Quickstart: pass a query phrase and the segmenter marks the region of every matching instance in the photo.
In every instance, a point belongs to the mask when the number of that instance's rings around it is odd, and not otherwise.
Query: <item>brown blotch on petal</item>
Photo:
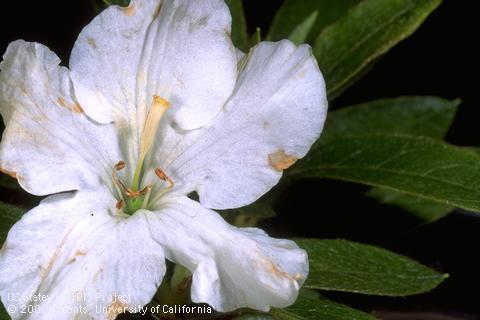
[[[126,16],[133,16],[136,12],[137,8],[134,6],[127,6],[129,7],[122,8],[123,12]]]
[[[67,264],[71,264],[75,262],[77,258],[77,257],[81,256],[85,256],[86,254],[86,253],[80,250],[76,250],[76,252],[75,252],[73,257],[67,262]]]
[[[19,179],[19,177],[17,173],[17,172],[10,171],[2,168],[0,166],[0,172],[9,176],[15,179]]]
[[[53,255],[50,259],[46,264],[47,265],[40,265],[39,268],[41,278],[41,282],[43,282],[46,278],[50,272],[53,265],[57,259],[61,250],[62,249],[70,234],[77,224],[75,222],[69,229],[63,238],[61,242],[57,247]]]
[[[268,263],[270,264],[269,268],[270,272],[274,274],[276,277],[281,278],[285,278],[290,280],[299,281],[303,279],[303,277],[299,274],[298,273],[294,276],[292,276],[286,272],[280,269],[280,267],[276,264],[272,262]]]
[[[299,159],[293,156],[289,155],[288,155],[284,152],[285,151],[281,149],[277,151],[268,155],[268,161],[271,166],[277,171],[282,171],[288,168],[294,164],[294,163]]]
[[[87,40],[87,42],[92,48],[96,49],[97,47],[95,40],[93,38],[89,37]]]
[[[84,113],[83,108],[79,105],[81,104],[76,103],[69,105],[66,100],[62,97],[58,97],[57,102],[59,106],[66,108],[70,110],[75,113]]]
[[[127,306],[117,298],[115,298],[115,301],[107,307],[107,319],[110,320],[114,320],[119,314],[124,313],[127,308]]]
[[[96,282],[102,274],[104,271],[105,270],[101,267],[100,267],[95,274],[93,278],[93,282]]]
[[[299,273],[297,273],[297,275],[296,273],[294,277],[293,275],[293,279],[297,281],[303,281],[305,279],[304,276],[303,276]]]
[[[156,19],[159,15],[161,11],[162,6],[160,3],[154,11],[152,17],[154,19]]]
[[[301,71],[297,73],[297,78],[299,79],[303,79],[306,75],[306,71],[304,70]]]
[[[72,111],[76,113],[84,113],[83,108],[79,105],[81,104],[75,103],[72,107]]]
[[[63,97],[59,97],[57,100],[58,104],[63,107],[68,108],[68,106],[64,98]]]

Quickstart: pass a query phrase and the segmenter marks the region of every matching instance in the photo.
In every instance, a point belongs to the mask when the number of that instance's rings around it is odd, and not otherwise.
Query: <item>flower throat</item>
[[[131,187],[127,187],[123,181],[118,178],[117,173],[125,168],[125,161],[119,161],[114,167],[112,178],[120,197],[116,205],[117,209],[131,215],[136,211],[147,207],[153,185],[147,185],[141,188],[143,166],[147,155],[151,149],[161,120],[163,116],[170,106],[170,102],[154,94],[151,106],[146,118],[145,123],[140,142],[140,151],[137,164],[134,173]],[[156,167],[155,172],[156,176],[161,180],[168,183],[168,187],[160,192],[164,193],[173,187],[174,183],[165,173],[162,169]]]

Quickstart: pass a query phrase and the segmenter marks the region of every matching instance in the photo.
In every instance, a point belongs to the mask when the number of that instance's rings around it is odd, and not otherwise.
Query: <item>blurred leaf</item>
[[[247,30],[247,25],[244,12],[243,5],[241,0],[226,0],[226,4],[227,4],[230,10],[232,17],[232,31],[231,29],[232,36],[232,40],[235,46],[241,50],[246,52],[248,49],[248,39],[249,41]]]
[[[452,123],[459,104],[461,100],[447,100],[437,97],[416,96],[376,100],[353,106],[343,108],[329,113],[321,137],[313,148],[340,138],[353,135],[381,134],[394,134],[394,133],[425,136],[436,138],[442,138],[446,133]]]
[[[314,52],[327,83],[328,93],[331,100],[340,94],[363,69],[398,43],[413,33],[433,10],[440,4],[442,0],[364,0],[350,10],[342,17],[323,31],[315,41],[314,46]]]
[[[4,304],[0,302],[0,320],[10,320],[11,318],[8,314],[3,305]]]
[[[290,173],[293,177],[308,177],[329,178],[366,184],[412,195],[472,211],[480,212],[480,156],[472,152],[426,137],[418,137],[403,135],[367,135],[363,136],[352,136],[335,140],[319,146],[295,166]]]
[[[116,5],[125,7],[129,5],[130,4],[130,0],[101,0],[105,6]]]
[[[270,218],[276,216],[276,212],[273,209],[270,204],[257,202],[248,206],[238,209],[238,214],[235,218],[233,224],[240,227],[252,227],[258,225],[259,222],[265,219]]]
[[[109,6],[114,5],[123,6],[121,7],[126,7],[130,4],[130,0],[90,0],[92,6],[94,10],[97,14],[101,12],[101,11]]]
[[[308,42],[312,43],[320,32],[328,25],[335,21],[344,14],[351,7],[361,1],[359,0],[286,0],[278,11],[272,23],[267,39],[276,41],[287,38],[293,41],[290,37],[301,25],[305,25],[314,12],[316,12],[314,21],[308,31],[305,38],[302,42]]]
[[[310,264],[310,273],[305,285],[307,287],[325,290],[343,291],[374,295],[395,296],[405,296],[427,292],[438,286],[448,275],[438,273],[406,257],[396,254],[384,249],[368,245],[341,240],[297,239],[297,244],[308,252]]]
[[[248,42],[248,48],[251,48],[255,46],[262,41],[261,33],[261,29],[258,27],[257,27],[255,32],[250,38]]]
[[[276,216],[276,212],[273,210],[271,202],[266,200],[261,199],[247,206],[236,209],[222,210],[220,212],[222,215],[229,223],[239,227],[252,227],[257,225],[262,220]]]
[[[318,11],[314,11],[311,15],[306,18],[302,23],[297,26],[287,38],[293,42],[294,43],[298,45],[306,42],[307,40],[308,35],[312,28],[316,20],[318,15]]]
[[[445,216],[454,210],[455,207],[420,198],[397,192],[377,188],[373,188],[367,192],[367,196],[377,200],[382,203],[392,205],[403,209],[427,223],[433,222]]]
[[[232,318],[232,320],[277,320],[271,316],[267,314],[262,314],[258,313],[260,314],[248,314],[237,316]]]
[[[92,4],[93,11],[97,14],[101,12],[104,6],[105,5],[100,5],[100,0],[90,0],[91,6]]]
[[[443,138],[454,119],[460,100],[447,100],[436,97],[419,97],[403,97],[378,100],[340,109],[329,113],[321,138],[313,148],[333,140],[352,135],[358,135],[376,133],[400,133],[438,138]],[[432,222],[444,216],[453,210],[451,206],[412,196],[378,188],[373,188],[367,195],[378,200],[383,203],[400,207],[426,222]]]
[[[6,239],[8,232],[13,225],[19,220],[25,211],[22,209],[10,204],[5,203],[0,201],[0,244],[3,244]]]
[[[0,187],[12,190],[16,190],[20,189],[20,187],[16,179],[13,178],[7,175],[0,173]]]
[[[316,320],[372,320],[376,319],[374,316],[352,308],[345,305],[333,302],[320,295],[313,290],[303,289],[302,290],[299,297],[293,306],[283,309],[272,309],[271,312],[275,319],[280,320],[301,320],[305,319]],[[303,294],[308,291],[309,295]]]

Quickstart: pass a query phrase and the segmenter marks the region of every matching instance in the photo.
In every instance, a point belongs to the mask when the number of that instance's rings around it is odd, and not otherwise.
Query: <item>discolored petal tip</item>
[[[285,151],[281,149],[277,151],[268,155],[268,159],[269,165],[277,171],[282,172],[282,171],[287,169],[291,166],[298,160],[296,157],[289,155],[285,154]]]

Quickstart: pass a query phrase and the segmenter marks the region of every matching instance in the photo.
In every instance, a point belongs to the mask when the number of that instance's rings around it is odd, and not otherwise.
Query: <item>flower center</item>
[[[140,151],[137,164],[135,168],[134,174],[131,187],[127,187],[123,181],[118,177],[117,172],[125,169],[125,161],[119,161],[114,167],[112,174],[112,178],[120,198],[117,204],[117,208],[130,215],[136,211],[147,207],[152,189],[154,185],[150,184],[140,188],[143,170],[143,166],[146,157],[152,146],[162,117],[170,105],[168,101],[154,94],[152,104],[146,118],[145,123],[140,142]],[[172,180],[168,177],[162,169],[156,168],[154,171],[157,177],[164,182],[168,182],[168,186],[162,190],[157,196],[160,196],[172,188],[174,184]]]

